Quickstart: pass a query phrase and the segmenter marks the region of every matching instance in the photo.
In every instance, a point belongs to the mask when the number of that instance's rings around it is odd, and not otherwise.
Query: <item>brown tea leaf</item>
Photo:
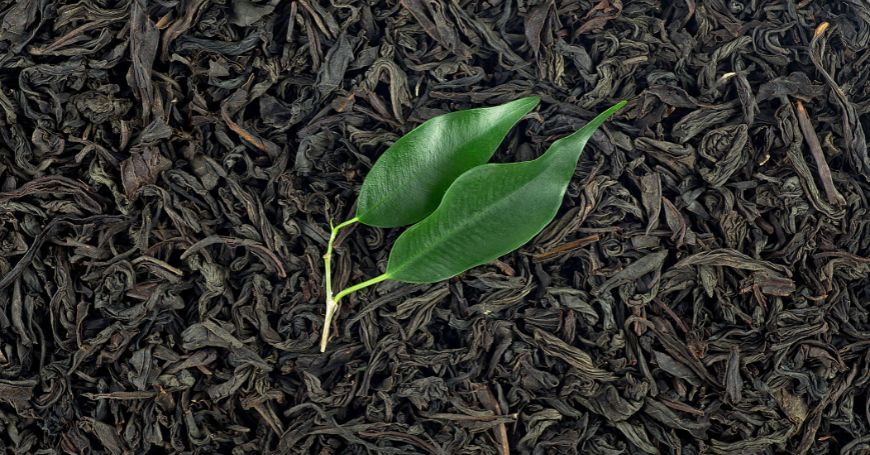
[[[160,153],[159,149],[152,147],[146,147],[143,152],[136,151],[132,152],[130,157],[120,163],[121,180],[125,193],[128,199],[133,199],[138,191],[142,186],[155,183],[160,173],[170,168],[172,163]]]

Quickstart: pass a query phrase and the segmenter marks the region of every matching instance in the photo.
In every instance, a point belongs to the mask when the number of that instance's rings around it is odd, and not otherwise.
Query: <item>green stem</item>
[[[391,277],[386,273],[383,274],[368,280],[349,287],[341,291],[335,296],[334,301],[337,304],[340,300],[342,298],[349,294],[378,283],[388,279]]]
[[[340,229],[346,227],[359,221],[358,217],[355,217],[336,226],[331,226],[331,233],[328,242],[327,251],[323,257],[324,261],[325,282],[326,294],[328,296],[332,296],[332,286],[331,260],[334,242]]]
[[[325,319],[321,344],[321,353],[325,349],[329,328],[336,309],[336,302],[333,300],[331,260],[334,242],[338,234],[339,230],[360,221],[355,217],[336,226],[331,226],[331,231],[326,252],[323,257],[324,261],[325,286],[326,302],[326,310]]]

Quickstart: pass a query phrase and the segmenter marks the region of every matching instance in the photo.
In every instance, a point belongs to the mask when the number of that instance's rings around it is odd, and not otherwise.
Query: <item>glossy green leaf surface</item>
[[[444,280],[479,265],[487,263],[522,246],[540,232],[555,216],[559,208],[584,146],[598,127],[626,103],[621,102],[596,117],[581,129],[571,135],[556,141],[541,157],[525,163],[489,164],[476,167],[461,175],[447,190],[441,203],[431,215],[407,230],[398,238],[391,252],[386,272],[386,278],[409,283],[429,283]]]
[[[396,227],[411,224],[421,220],[437,208],[449,186],[461,175],[470,169],[488,162],[511,128],[540,102],[539,97],[527,97],[494,107],[472,109],[445,114],[428,120],[396,141],[375,163],[365,178],[358,200],[356,218],[362,223],[377,227]]]

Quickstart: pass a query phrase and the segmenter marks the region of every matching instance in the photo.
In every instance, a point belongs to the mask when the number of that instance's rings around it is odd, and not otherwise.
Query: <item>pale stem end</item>
[[[332,295],[328,295],[326,301],[326,310],[320,345],[320,352],[325,352],[328,342],[332,320],[336,310],[337,305]]]

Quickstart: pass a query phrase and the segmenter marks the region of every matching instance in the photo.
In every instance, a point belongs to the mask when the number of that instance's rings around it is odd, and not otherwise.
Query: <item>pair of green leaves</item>
[[[347,294],[387,279],[410,283],[431,283],[446,279],[493,260],[520,247],[534,237],[555,217],[584,146],[598,127],[626,103],[621,102],[599,115],[578,131],[552,144],[545,154],[532,161],[502,164],[486,164],[511,128],[540,102],[538,97],[528,97],[498,106],[454,112],[431,119],[396,141],[375,163],[362,186],[355,218],[333,228],[325,259],[327,294],[327,311],[320,351],[325,350],[330,323],[340,299]],[[334,239],[338,229],[356,222],[379,227],[396,227],[417,223],[400,235],[392,249],[385,273],[332,296],[329,263]]]

